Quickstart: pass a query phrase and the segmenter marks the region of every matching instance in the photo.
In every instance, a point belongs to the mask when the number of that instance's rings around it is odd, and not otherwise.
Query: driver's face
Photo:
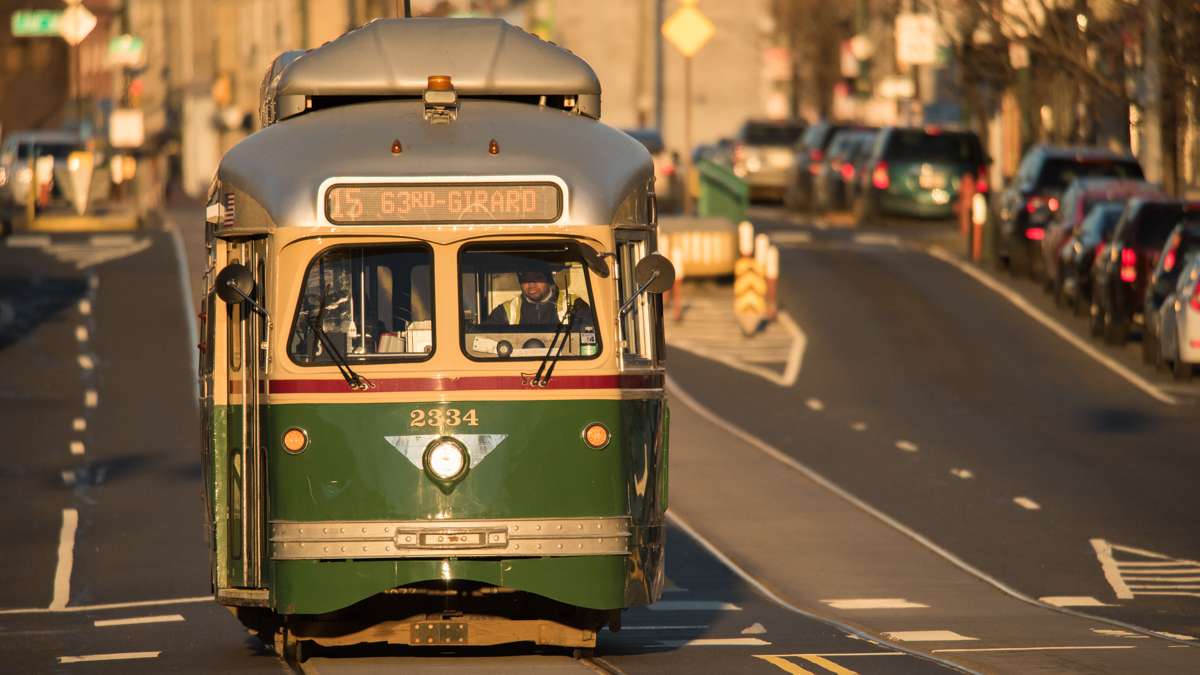
[[[547,275],[539,272],[522,273],[519,278],[522,291],[525,297],[532,302],[541,302],[547,299],[551,291],[551,285]]]

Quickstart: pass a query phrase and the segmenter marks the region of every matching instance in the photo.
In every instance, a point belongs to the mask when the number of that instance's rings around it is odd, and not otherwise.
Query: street
[[[667,592],[658,604],[626,613],[622,632],[602,634],[595,657],[578,662],[559,651],[515,646],[460,654],[404,649],[317,649],[301,667],[315,673],[439,669],[443,663],[481,672],[848,672],[999,671],[1179,672],[1195,667],[1196,595],[1188,571],[1197,569],[1196,494],[1188,488],[1194,390],[1176,389],[1177,405],[1163,404],[1101,366],[957,267],[925,251],[948,238],[935,225],[849,232],[800,224],[775,209],[759,209],[754,218],[783,247],[781,305],[795,326],[762,343],[729,333],[723,359],[712,329],[726,286],[696,286],[680,324],[667,326],[671,350],[672,460]],[[71,672],[96,659],[119,658],[121,672],[277,671],[285,666],[210,598],[203,527],[190,313],[199,276],[194,210],[173,210],[166,229],[83,241],[77,235],[13,236],[0,248],[4,422],[20,442],[5,444],[5,488],[23,507],[5,510],[6,525],[22,541],[5,556],[0,632],[7,669]],[[788,335],[804,339],[795,365]],[[705,322],[688,323],[691,309],[708,312]]]

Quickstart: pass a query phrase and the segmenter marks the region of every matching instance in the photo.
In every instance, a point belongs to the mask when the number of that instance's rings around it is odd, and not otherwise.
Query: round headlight
[[[434,441],[427,447],[424,457],[424,464],[426,469],[434,478],[445,481],[456,479],[466,472],[468,461],[468,454],[464,446],[459,442],[450,438],[442,438]]]
[[[291,454],[297,454],[301,452],[306,448],[309,441],[306,431],[298,427],[294,427],[286,431],[282,439],[283,446],[286,451]]]
[[[597,423],[592,423],[585,428],[582,435],[585,443],[590,447],[594,449],[602,449],[607,446],[610,439],[609,431],[603,424]]]

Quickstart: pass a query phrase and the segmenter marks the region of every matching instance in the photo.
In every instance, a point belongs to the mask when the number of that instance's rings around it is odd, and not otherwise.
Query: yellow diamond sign
[[[694,6],[694,0],[677,9],[663,24],[661,30],[664,37],[685,57],[690,58],[700,51],[715,33],[715,28],[712,22]]]

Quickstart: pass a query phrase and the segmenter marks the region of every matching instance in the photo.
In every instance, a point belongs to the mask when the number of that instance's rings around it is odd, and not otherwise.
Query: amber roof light
[[[445,75],[433,75],[428,76],[427,85],[427,89],[435,91],[448,91],[453,89],[451,78],[451,76]]]

